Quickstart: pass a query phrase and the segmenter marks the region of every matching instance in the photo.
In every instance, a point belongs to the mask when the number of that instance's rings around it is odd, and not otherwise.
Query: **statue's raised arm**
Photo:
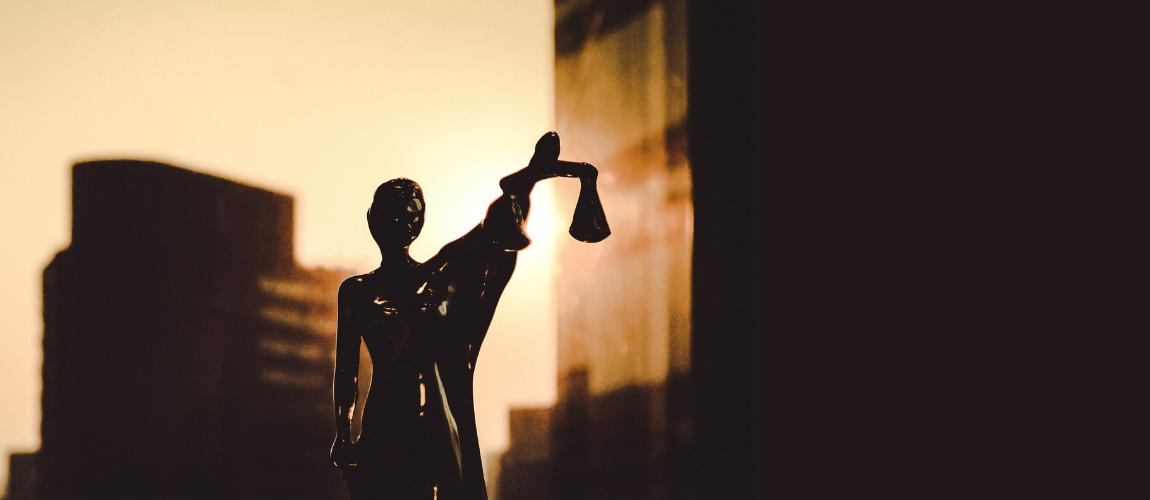
[[[475,251],[477,245],[492,243],[506,251],[517,251],[525,249],[531,242],[525,231],[525,226],[531,206],[530,195],[536,183],[547,179],[561,177],[578,178],[581,183],[578,200],[568,233],[577,240],[590,243],[600,242],[611,234],[597,190],[597,169],[588,163],[559,160],[560,140],[556,132],[547,132],[537,142],[534,153],[527,167],[503,178],[499,184],[504,193],[490,205],[482,223],[462,238],[445,246],[428,264],[448,262],[457,255]]]
[[[535,184],[542,180],[558,177],[573,177],[581,180],[581,190],[569,232],[575,239],[592,243],[602,241],[611,233],[598,196],[596,184],[598,172],[591,164],[559,160],[560,142],[557,133],[549,132],[537,142],[534,155],[527,167],[502,179],[500,185],[504,194],[490,206],[484,225],[494,225],[494,232],[506,250],[521,250],[530,243],[523,229],[530,206],[529,196]]]

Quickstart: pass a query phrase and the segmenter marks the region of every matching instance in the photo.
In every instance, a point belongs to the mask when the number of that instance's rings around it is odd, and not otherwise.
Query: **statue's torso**
[[[414,268],[390,275],[375,273],[351,278],[361,280],[353,296],[352,319],[370,354],[373,365],[370,394],[360,396],[367,401],[364,407],[360,443],[379,452],[387,448],[414,446],[421,440],[437,440],[445,437],[435,435],[450,432],[442,424],[443,416],[451,413],[440,395],[435,366],[438,331],[444,317],[445,307],[439,291],[427,285],[419,268]]]

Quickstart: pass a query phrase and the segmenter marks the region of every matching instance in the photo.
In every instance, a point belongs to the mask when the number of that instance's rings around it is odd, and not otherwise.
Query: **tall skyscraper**
[[[561,272],[557,278],[558,320],[558,401],[550,411],[536,410],[547,422],[512,418],[511,436],[533,434],[532,430],[515,426],[534,426],[550,433],[549,474],[527,474],[540,467],[513,437],[501,468],[507,483],[500,492],[524,492],[515,498],[585,499],[590,498],[680,498],[687,493],[687,436],[683,431],[689,417],[686,380],[690,364],[692,202],[686,131],[687,79],[686,70],[685,3],[680,0],[648,2],[556,1],[556,128],[563,141],[564,156],[590,162],[600,169],[599,190],[614,234],[595,248],[564,238],[558,244]]]
[[[290,196],[166,164],[129,160],[81,162],[73,167],[73,220],[71,245],[58,253],[44,271],[44,345],[41,446],[37,456],[37,497],[41,500],[95,498],[245,499],[256,498],[346,498],[346,491],[327,456],[334,432],[331,397],[337,288],[347,273],[299,267],[293,256],[293,200]]]
[[[556,130],[563,139],[563,155],[597,165],[601,198],[614,234],[593,248],[563,238],[558,244],[558,389],[555,407],[517,410],[541,417],[512,419],[511,441],[502,461],[500,490],[521,498],[596,499],[750,498],[753,362],[750,326],[752,258],[752,96],[750,2],[687,2],[683,0],[555,0]],[[547,448],[551,474],[527,474],[542,467],[514,436],[533,436],[545,429],[552,438]]]

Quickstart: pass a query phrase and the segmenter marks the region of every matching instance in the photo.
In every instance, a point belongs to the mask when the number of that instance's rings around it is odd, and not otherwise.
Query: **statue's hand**
[[[335,465],[340,468],[355,467],[357,464],[355,449],[355,445],[347,436],[338,435],[334,443],[330,454],[330,458]]]
[[[560,142],[559,137],[556,132],[551,131],[543,135],[537,142],[534,153],[529,163],[529,166],[548,168],[557,160],[560,153]]]

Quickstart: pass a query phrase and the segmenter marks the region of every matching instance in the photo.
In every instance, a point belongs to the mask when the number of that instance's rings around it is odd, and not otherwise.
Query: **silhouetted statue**
[[[529,196],[536,182],[553,177],[577,177],[582,183],[569,234],[582,242],[599,242],[610,234],[596,188],[597,170],[589,164],[559,161],[559,137],[552,131],[539,139],[529,166],[499,181],[504,194],[491,204],[483,221],[461,238],[446,245],[426,263],[412,260],[408,249],[423,227],[424,202],[421,187],[410,179],[394,179],[379,186],[367,215],[369,228],[383,255],[379,269],[346,279],[340,287],[334,389],[337,436],[331,452],[331,460],[343,470],[354,499],[487,499],[474,416],[473,377],[477,356],[500,297],[513,272],[518,252],[530,243],[523,229],[530,207]],[[373,363],[370,406],[364,405],[361,436],[353,443],[350,433],[358,395],[359,345],[362,337]]]

